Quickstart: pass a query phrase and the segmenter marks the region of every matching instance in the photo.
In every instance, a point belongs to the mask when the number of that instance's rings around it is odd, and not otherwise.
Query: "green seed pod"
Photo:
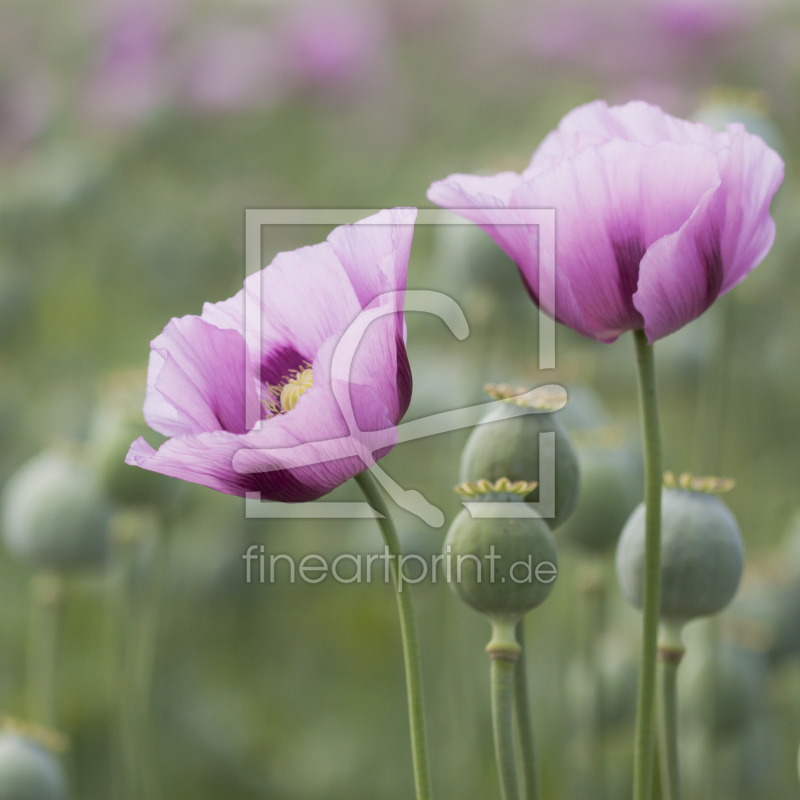
[[[43,452],[26,463],[9,479],[2,496],[2,518],[6,545],[14,555],[40,569],[61,570],[81,569],[101,565],[108,554],[110,509],[93,473],[65,452]]]
[[[783,576],[770,575],[764,584],[751,588],[735,600],[726,616],[726,629],[729,636],[744,647],[762,653],[768,657],[774,665],[795,657],[800,651],[800,627],[797,622],[800,617],[800,583],[795,576],[788,580]]]
[[[710,102],[698,109],[693,116],[694,120],[705,123],[713,130],[723,132],[728,124],[735,123],[744,124],[748,132],[758,135],[771,147],[781,153],[786,149],[783,137],[775,122],[758,105],[753,103],[751,98],[741,96]]]
[[[5,732],[0,735],[0,800],[66,800],[68,793],[66,776],[58,758],[47,748],[14,732]]]
[[[454,519],[444,544],[445,563],[451,587],[462,600],[496,624],[511,625],[546,599],[552,589],[557,571],[557,552],[554,537],[548,525],[540,518],[532,516],[501,518],[475,518],[465,509]],[[479,500],[502,500],[498,495],[484,494]],[[529,488],[526,484],[519,484],[524,492]]]
[[[146,376],[138,371],[123,371],[109,375],[101,389],[101,399],[93,419],[87,443],[88,456],[92,466],[96,469],[102,489],[115,502],[125,506],[136,505],[150,505],[163,508],[175,503],[180,483],[176,479],[126,464],[125,458],[132,443],[142,435],[156,447],[165,438],[149,429],[142,416],[144,396],[142,389],[146,382]]]
[[[728,605],[738,590],[744,566],[744,546],[736,519],[724,503],[715,495],[683,490],[665,489],[662,494],[661,595],[661,615],[663,620],[681,623],[697,617],[717,613]],[[641,609],[643,603],[645,535],[645,506],[643,502],[633,513],[625,526],[618,545],[616,557],[617,574],[623,593],[634,608]]]
[[[715,738],[723,739],[741,734],[751,725],[763,706],[766,676],[763,661],[757,654],[747,652],[734,645],[714,645],[697,660],[687,659],[684,679],[686,712],[701,717],[704,723],[710,725]]]
[[[591,554],[602,554],[614,548],[628,518],[643,496],[641,460],[629,449],[616,447],[593,447],[579,449],[581,490],[576,509],[565,525],[560,534],[567,543]]]
[[[577,456],[568,432],[553,413],[532,413],[515,416],[515,406],[526,402],[521,397],[509,397],[498,407],[489,412],[483,423],[475,428],[469,438],[462,454],[460,472],[460,481],[473,483],[482,479],[497,481],[504,477],[511,481],[539,482],[540,434],[555,434],[555,517],[546,521],[553,530],[564,523],[576,507],[580,485],[580,477]],[[531,501],[535,499],[532,493],[526,500]],[[487,387],[491,392],[493,388],[502,389],[507,387]]]
[[[600,396],[592,389],[584,385],[568,386],[569,401],[561,410],[555,412],[559,421],[571,432],[576,432],[593,434],[594,432],[601,431],[613,422]]]
[[[157,473],[126,464],[125,459],[131,444],[140,436],[145,436],[152,441],[153,433],[145,423],[123,418],[119,415],[97,414],[89,442],[91,461],[97,472],[101,487],[110,499],[121,505],[151,505],[162,507],[175,500],[177,480]]]

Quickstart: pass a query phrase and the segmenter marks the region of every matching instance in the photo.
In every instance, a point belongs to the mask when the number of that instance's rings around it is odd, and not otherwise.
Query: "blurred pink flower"
[[[784,163],[759,137],[749,134],[741,124],[730,124],[724,133],[667,115],[659,108],[638,101],[611,108],[599,100],[571,111],[538,147],[524,173],[503,172],[493,177],[454,175],[429,187],[428,199],[467,218],[482,227],[517,264],[533,298],[537,300],[539,242],[537,229],[520,225],[496,226],[489,223],[483,209],[508,208],[513,222],[515,208],[554,208],[556,212],[556,301],[544,311],[584,335],[609,343],[627,330],[644,329],[650,343],[673,332],[703,313],[715,300],[745,278],[762,261],[773,244],[775,229],[768,205],[783,179]]]
[[[411,395],[411,374],[405,347],[404,299],[407,269],[416,209],[388,209],[360,223],[336,228],[324,243],[278,255],[270,266],[248,278],[242,290],[229,300],[204,306],[202,315],[173,319],[151,344],[144,415],[151,428],[171,437],[156,451],[141,437],[131,445],[127,463],[236,495],[259,491],[264,499],[299,502],[317,499],[387,454],[397,441],[396,426],[408,408]],[[344,333],[365,309],[372,320],[359,340],[352,364],[335,361],[336,348]],[[252,353],[246,350],[245,325],[261,339]],[[305,456],[298,465],[288,450],[304,444]],[[264,408],[256,402],[259,384],[263,390]]]
[[[0,84],[0,150],[5,154],[14,155],[25,149],[46,127],[51,118],[55,103],[55,93],[51,78],[44,68],[40,67],[23,74],[16,75],[7,79]]]
[[[729,34],[739,29],[748,22],[754,8],[736,0],[658,0],[649,7],[654,24],[661,30],[675,37],[693,40],[704,40]]]
[[[182,86],[185,102],[191,106],[208,111],[237,111],[268,103],[281,95],[282,63],[277,42],[269,32],[259,27],[225,25],[207,31],[194,43],[184,71]]]
[[[148,116],[162,104],[170,90],[170,79],[167,61],[166,47],[173,16],[172,3],[153,0],[128,0],[113,4],[107,11],[103,26],[100,55],[86,83],[84,97],[84,108],[91,119],[111,125],[132,123]]]
[[[691,72],[693,84],[699,82],[698,69],[705,75],[724,61],[725,46],[755,21],[755,8],[744,0],[654,0],[650,2],[623,0],[610,4],[599,4],[583,0],[538,4],[518,26],[524,31],[527,50],[537,57],[551,61],[582,65],[591,72],[615,78],[646,78],[662,82],[685,71]]]
[[[309,0],[290,12],[280,29],[288,70],[302,82],[322,86],[340,84],[367,77],[370,69],[374,67],[386,45],[387,25],[382,11],[377,5],[349,0]]]

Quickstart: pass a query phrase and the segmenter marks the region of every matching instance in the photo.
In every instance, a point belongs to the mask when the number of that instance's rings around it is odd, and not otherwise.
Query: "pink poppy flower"
[[[84,87],[83,107],[92,122],[116,126],[142,121],[159,108],[166,99],[170,84],[167,65],[167,41],[177,13],[172,4],[150,0],[124,0],[110,4],[102,33],[102,52]]]
[[[768,207],[783,178],[783,163],[777,153],[739,124],[728,125],[724,133],[670,116],[657,107],[639,101],[609,108],[605,102],[597,101],[572,110],[542,142],[524,173],[505,172],[491,177],[453,175],[429,187],[428,199],[477,223],[515,260],[533,300],[538,303],[538,230],[530,225],[492,225],[483,209],[509,209],[509,222],[515,221],[514,208],[554,208],[556,212],[555,307],[542,307],[552,317],[586,336],[610,343],[627,330],[643,329],[651,343],[675,331],[703,313],[720,296],[732,288],[763,260],[773,244],[775,229]]]
[[[243,289],[229,300],[205,305],[201,315],[173,319],[151,345],[144,413],[149,426],[170,438],[156,452],[142,437],[133,443],[126,459],[128,463],[239,496],[260,491],[262,499],[295,502],[315,500],[362,471],[390,451],[397,440],[396,427],[410,404],[412,379],[405,347],[404,294],[416,209],[396,208],[335,229],[324,243],[277,255],[270,266],[246,279]],[[342,359],[336,348],[345,333],[363,327],[353,358]],[[299,459],[292,449],[302,445]]]

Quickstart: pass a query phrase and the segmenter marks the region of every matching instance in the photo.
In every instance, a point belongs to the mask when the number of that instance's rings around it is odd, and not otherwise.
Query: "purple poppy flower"
[[[404,291],[416,209],[399,208],[383,211],[356,224],[337,227],[324,243],[277,255],[270,266],[248,278],[240,292],[226,301],[205,305],[201,315],[173,319],[152,342],[144,414],[150,427],[170,437],[156,452],[142,437],[132,444],[126,462],[238,496],[259,491],[263,499],[297,502],[315,500],[370,466],[389,451],[397,441],[396,426],[409,407],[412,379],[405,347]],[[372,320],[358,340],[352,360],[337,355],[337,345],[349,329],[349,339],[364,319]],[[302,445],[300,459],[293,450]]]
[[[429,187],[428,199],[470,219],[484,229],[516,261],[533,301],[537,302],[539,244],[537,229],[520,225],[492,225],[483,209],[509,208],[509,222],[515,221],[514,208],[554,208],[556,212],[556,306],[542,308],[556,319],[584,335],[608,343],[627,330],[643,329],[651,343],[681,328],[702,313],[760,263],[772,246],[776,229],[768,207],[783,178],[783,160],[758,137],[748,133],[742,125],[730,124],[725,133],[716,133],[703,124],[680,120],[640,101],[610,108],[599,100],[572,110],[538,147],[524,173],[505,172],[491,177],[455,174]]]

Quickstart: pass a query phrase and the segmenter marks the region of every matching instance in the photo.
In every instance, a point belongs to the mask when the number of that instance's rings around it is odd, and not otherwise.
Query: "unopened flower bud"
[[[581,489],[576,510],[566,523],[560,534],[566,542],[588,553],[599,554],[607,552],[615,547],[626,522],[643,495],[641,462],[631,450],[623,447],[592,447],[579,449]]]
[[[31,740],[17,733],[8,731],[0,734],[0,800],[66,800],[68,793],[66,776],[57,756],[42,744]]]
[[[475,610],[499,624],[511,625],[545,600],[551,591],[557,570],[557,551],[553,534],[545,521],[534,515],[481,518],[478,511],[464,509],[453,522],[445,541],[444,551],[450,585],[457,595]],[[466,496],[478,506],[490,501],[496,509],[505,505],[524,508],[523,504],[510,501],[511,489],[504,498],[502,490],[517,486],[517,498],[523,499],[531,485],[498,481],[483,496],[475,495],[473,486],[465,490],[473,493]]]
[[[91,567],[103,563],[107,556],[109,540],[108,532],[110,509],[93,473],[67,452],[48,451],[36,456],[25,464],[9,479],[2,496],[3,527],[6,544],[14,555],[41,569],[66,570]]]
[[[475,482],[481,479],[496,481],[502,478],[535,483],[540,481],[540,434],[553,434],[555,441],[555,517],[546,521],[554,530],[568,518],[577,504],[580,481],[578,462],[569,434],[553,413],[538,412],[519,415],[515,413],[515,406],[527,403],[530,397],[534,403],[536,392],[515,396],[505,387],[486,387],[491,395],[504,400],[502,404],[491,411],[482,424],[475,428],[469,438],[462,454],[460,476],[462,482]],[[535,499],[532,494],[527,499],[531,501]]]
[[[713,494],[683,489],[665,489],[662,494],[661,589],[661,616],[663,620],[682,623],[694,618],[717,613],[728,605],[738,590],[744,566],[744,546],[736,518],[719,497]],[[645,565],[645,505],[641,504],[633,513],[625,526],[617,548],[616,561],[618,578],[623,592],[631,605],[640,609],[643,604]],[[710,478],[705,484],[697,483],[692,485],[714,487]]]

